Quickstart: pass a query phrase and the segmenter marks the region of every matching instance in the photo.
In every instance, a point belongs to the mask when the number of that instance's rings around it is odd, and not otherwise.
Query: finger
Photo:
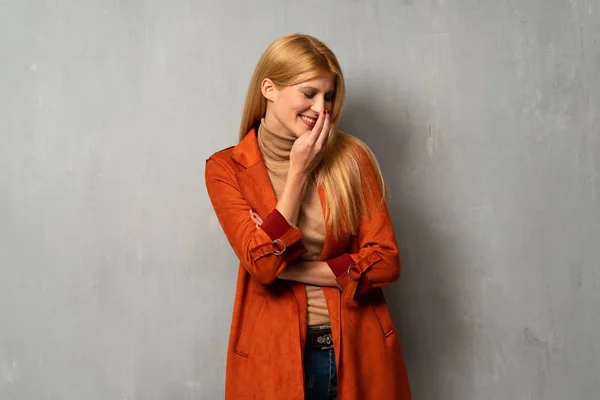
[[[315,125],[310,133],[308,138],[310,141],[314,143],[318,138],[323,126],[326,116],[324,110],[320,113],[320,114]]]
[[[252,222],[253,222],[257,224],[262,224],[263,222],[262,218],[257,214],[255,213],[253,214],[251,214],[251,218]]]
[[[255,210],[250,209],[249,214],[250,212],[250,217],[253,222],[257,222],[256,220],[256,216],[257,214],[253,211]]]
[[[323,126],[316,143],[317,147],[318,147],[322,149],[329,135],[330,127],[330,115],[328,112],[325,116]]]

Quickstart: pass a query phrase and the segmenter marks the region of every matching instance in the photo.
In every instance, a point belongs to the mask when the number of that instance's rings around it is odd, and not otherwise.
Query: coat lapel
[[[270,214],[277,204],[277,199],[257,141],[257,131],[253,128],[238,145],[234,147],[231,157],[237,163],[242,166],[236,176],[242,194],[251,207],[264,219]],[[304,284],[293,282],[282,282],[290,287],[296,302],[298,311],[298,339],[303,349],[306,339],[307,313],[306,304],[307,300],[305,288]]]
[[[238,145],[234,147],[231,157],[235,161],[242,167],[236,175],[240,188],[243,195],[253,209],[264,219],[275,208],[277,201],[275,193],[273,188],[257,141],[256,130],[253,128]]]
[[[341,304],[340,293],[337,288],[327,287],[323,287],[322,289],[325,296],[329,313],[330,325],[332,329],[332,334],[334,345],[334,353],[337,367],[340,365],[341,344]],[[334,258],[339,252],[340,247],[343,246],[342,241],[336,241],[334,236],[333,231],[329,225],[325,222],[325,239],[322,252],[320,258],[320,262]],[[326,210],[325,203],[326,205],[325,191],[321,185],[318,189],[323,215],[325,217]]]
[[[250,205],[264,220],[277,204],[276,196],[257,141],[257,131],[253,128],[238,145],[234,147],[231,157],[241,167],[236,174],[242,195]],[[323,287],[330,313],[330,321],[332,328],[336,361],[339,366],[339,356],[341,352],[341,304],[339,290],[335,288]],[[299,331],[301,346],[304,347],[305,343],[307,319],[305,284],[293,283],[292,288],[298,305],[299,319]],[[330,259],[342,253],[347,243],[343,240],[335,240],[332,229],[325,223],[325,239],[320,259],[322,261]],[[323,212],[325,216],[325,193],[323,188],[319,187],[318,191]]]

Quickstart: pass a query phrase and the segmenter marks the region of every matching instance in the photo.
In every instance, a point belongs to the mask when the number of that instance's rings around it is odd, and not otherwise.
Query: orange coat
[[[303,354],[307,322],[305,284],[277,279],[278,274],[293,260],[306,252],[300,231],[288,223],[275,208],[277,201],[253,129],[238,145],[216,152],[206,162],[205,178],[209,196],[225,234],[240,261],[227,358],[225,398],[229,400],[255,399],[268,400],[304,400]],[[385,203],[378,206],[371,197],[369,206],[373,211],[370,220],[361,220],[359,235],[337,241],[328,227],[320,260],[328,262],[342,288],[323,287],[329,311],[338,376],[338,399],[343,400],[410,400],[409,386],[398,335],[395,329],[381,288],[397,279],[400,274],[400,259],[393,229]],[[365,156],[363,162],[376,198],[382,199],[373,167]],[[250,220],[249,209],[255,210],[264,221],[260,229]],[[324,207],[324,192],[320,187],[319,194]]]

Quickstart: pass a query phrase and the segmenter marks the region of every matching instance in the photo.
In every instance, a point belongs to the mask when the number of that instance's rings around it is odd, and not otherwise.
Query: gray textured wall
[[[367,141],[378,155],[394,196],[390,206],[403,255],[403,277],[386,292],[401,334],[415,400],[598,399],[600,387],[600,83],[600,0],[467,1],[223,1],[5,1],[0,5],[0,400],[192,400],[221,398],[226,345],[236,274],[235,261],[208,202],[203,180],[204,160],[211,152],[235,143],[243,98],[254,65],[263,49],[280,34],[298,31],[317,35],[332,47],[342,63],[348,81],[348,106],[342,127]]]

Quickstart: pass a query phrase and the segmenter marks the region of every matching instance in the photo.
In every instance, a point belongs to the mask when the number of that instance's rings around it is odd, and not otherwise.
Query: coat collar
[[[252,128],[244,138],[234,147],[231,155],[232,159],[244,167],[249,168],[260,162],[264,162],[257,140],[257,132],[255,128]]]

